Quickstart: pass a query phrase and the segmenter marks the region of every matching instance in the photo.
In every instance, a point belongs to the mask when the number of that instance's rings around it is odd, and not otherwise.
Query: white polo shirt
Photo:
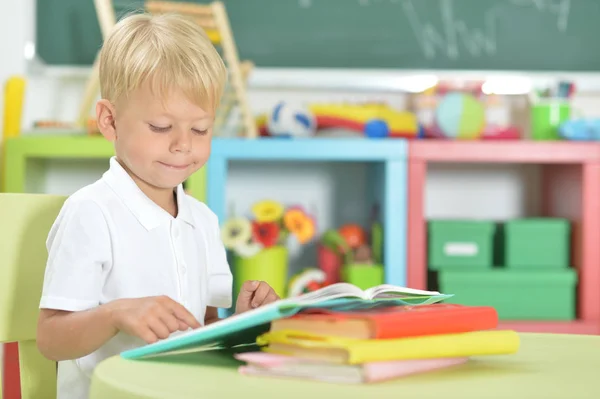
[[[232,277],[220,237],[217,217],[206,205],[185,194],[181,185],[177,189],[178,216],[174,218],[148,198],[113,157],[110,161],[110,169],[96,182],[81,189],[67,199],[49,234],[47,241],[48,259],[40,307],[70,311],[83,311],[118,299],[165,295],[183,304],[203,324],[206,306],[229,308],[232,301]],[[58,399],[74,398],[79,399],[88,397],[90,378],[96,365],[105,358],[144,344],[142,340],[120,333],[96,351],[77,360],[59,362],[58,379]]]

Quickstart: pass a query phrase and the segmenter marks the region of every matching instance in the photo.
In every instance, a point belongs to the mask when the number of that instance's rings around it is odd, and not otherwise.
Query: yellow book
[[[295,331],[284,330],[271,333],[267,333],[258,337],[257,343],[262,346],[269,345],[262,349],[268,352],[341,364],[359,364],[371,362],[416,359],[447,358],[467,357],[472,356],[509,354],[517,352],[520,341],[517,333],[509,330],[499,330],[479,331],[455,334],[423,336],[397,339],[373,339],[367,340],[318,335]]]

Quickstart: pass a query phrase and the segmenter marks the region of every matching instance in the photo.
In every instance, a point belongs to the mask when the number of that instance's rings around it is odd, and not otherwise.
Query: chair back
[[[56,398],[56,363],[43,357],[39,351],[35,342],[40,299],[47,257],[46,240],[50,229],[66,198],[62,196],[39,194],[22,194],[0,193],[0,343],[18,342],[21,392],[21,399]]]

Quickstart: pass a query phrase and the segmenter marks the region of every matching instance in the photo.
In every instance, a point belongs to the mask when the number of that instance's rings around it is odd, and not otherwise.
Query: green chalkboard
[[[228,11],[241,58],[253,60],[258,67],[313,67],[418,69],[600,71],[600,53],[597,49],[600,35],[600,0],[224,0]],[[90,65],[102,41],[92,0],[37,0],[37,48],[39,57],[47,63],[57,65]],[[113,0],[118,16],[143,7],[143,0]]]

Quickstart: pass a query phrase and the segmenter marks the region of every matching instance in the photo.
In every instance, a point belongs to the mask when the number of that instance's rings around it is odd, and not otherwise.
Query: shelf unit
[[[427,251],[426,222],[424,214],[425,187],[428,164],[435,163],[506,163],[545,165],[542,172],[543,208],[544,213],[555,213],[559,216],[575,219],[574,239],[573,244],[575,264],[579,276],[577,320],[569,322],[533,321],[503,321],[501,326],[525,332],[541,332],[595,334],[600,334],[600,247],[600,144],[596,143],[507,141],[499,142],[413,141],[409,145],[408,186],[408,231],[408,258],[407,279],[409,287],[425,289],[427,285]],[[562,208],[553,198],[559,194],[560,186],[577,178],[581,183],[581,191],[576,210]]]
[[[385,260],[385,282],[391,284],[406,285],[406,230],[407,200],[406,185],[408,144],[403,140],[367,140],[360,138],[328,139],[280,139],[276,138],[253,140],[232,138],[213,140],[211,156],[207,165],[207,186],[210,188],[207,193],[207,204],[216,213],[221,221],[226,217],[225,204],[228,167],[231,161],[294,162],[366,162],[372,165],[369,170],[370,192],[370,200],[380,203],[385,235],[383,246],[383,256]]]
[[[114,155],[114,146],[102,136],[70,135],[42,135],[26,134],[20,136],[6,139],[5,145],[3,171],[4,175],[2,192],[23,193],[26,189],[26,182],[28,178],[38,178],[43,175],[46,161],[72,159],[70,160],[108,159]],[[186,190],[193,196],[203,201],[206,197],[206,170],[203,168],[188,179],[186,183]]]

